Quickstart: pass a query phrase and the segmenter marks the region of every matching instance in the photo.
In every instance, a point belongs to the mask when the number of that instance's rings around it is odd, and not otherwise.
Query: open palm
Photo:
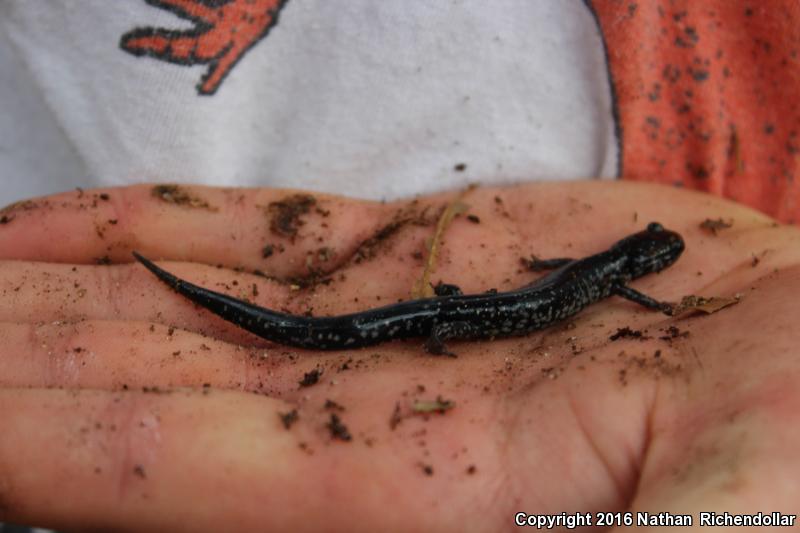
[[[739,303],[711,315],[670,318],[615,297],[592,306],[572,320],[524,337],[448,344],[458,358],[428,355],[421,339],[333,353],[305,351],[266,342],[225,323],[170,291],[132,258],[131,250],[139,250],[184,279],[278,310],[322,316],[352,312],[407,299],[424,269],[428,246],[441,211],[457,193],[384,204],[293,191],[158,187],[79,191],[19,204],[3,211],[0,236],[0,519],[69,528],[307,530],[498,530],[515,528],[515,515],[637,510],[672,513],[797,511],[800,469],[800,363],[795,322],[800,313],[800,234],[750,210],[707,196],[664,187],[588,182],[471,190],[460,200],[470,208],[445,228],[432,282],[456,283],[467,293],[517,288],[538,277],[520,259],[589,256],[655,220],[684,235],[688,249],[674,267],[634,282],[634,288],[660,300],[679,300],[683,295],[742,296]],[[711,231],[700,227],[704,219],[720,219],[732,226]]]

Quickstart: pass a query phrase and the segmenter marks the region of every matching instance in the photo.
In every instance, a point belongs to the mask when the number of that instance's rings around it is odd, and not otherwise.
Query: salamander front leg
[[[636,303],[653,310],[657,310],[671,316],[673,307],[669,302],[660,302],[652,298],[629,287],[622,285],[615,285],[612,292],[616,295]]]
[[[447,322],[434,325],[425,344],[425,348],[428,353],[435,355],[446,355],[452,357],[458,357],[455,353],[449,351],[444,343],[450,339],[469,338],[473,332],[473,327],[467,322]]]
[[[529,270],[537,272],[556,269],[566,265],[574,261],[572,258],[563,258],[541,259],[532,255],[531,259],[526,261]]]

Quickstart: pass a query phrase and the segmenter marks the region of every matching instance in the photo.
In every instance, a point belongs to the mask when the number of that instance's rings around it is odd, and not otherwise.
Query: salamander
[[[455,285],[439,285],[435,297],[412,300],[340,316],[308,317],[273,311],[185,281],[162,269],[136,251],[132,253],[144,266],[178,293],[226,320],[267,340],[306,349],[335,350],[364,347],[398,339],[422,337],[427,339],[426,348],[430,353],[451,355],[444,343],[449,340],[505,337],[524,334],[548,327],[576,314],[589,305],[614,295],[627,299],[648,308],[669,314],[672,305],[654,299],[629,287],[629,282],[645,275],[658,272],[672,265],[681,255],[685,246],[681,236],[654,221],[643,230],[618,241],[607,250],[581,259],[561,258],[535,261],[535,267],[552,271],[520,289],[503,292],[491,291],[481,294],[465,294]]]

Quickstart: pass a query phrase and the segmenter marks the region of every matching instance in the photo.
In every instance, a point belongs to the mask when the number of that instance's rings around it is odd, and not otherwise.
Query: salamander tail
[[[135,251],[131,253],[141,264],[154,274],[155,276],[175,290],[180,291],[182,281],[175,276],[157,266],[151,261]]]

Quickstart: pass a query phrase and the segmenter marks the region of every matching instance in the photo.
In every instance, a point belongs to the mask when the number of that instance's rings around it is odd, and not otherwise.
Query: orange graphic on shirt
[[[746,1],[714,0],[586,0],[598,19],[606,44],[619,121],[623,178],[677,184],[731,198],[759,209],[785,222],[800,223],[800,42],[800,5],[796,0]]]
[[[169,11],[184,19],[190,20],[196,25],[190,30],[171,30],[159,28],[137,28],[123,35],[120,41],[120,48],[136,56],[149,56],[173,63],[190,66],[204,64],[210,65],[208,70],[197,85],[198,94],[213,95],[233,67],[255,44],[265,37],[278,20],[278,14],[287,0],[144,0],[149,4]]]

